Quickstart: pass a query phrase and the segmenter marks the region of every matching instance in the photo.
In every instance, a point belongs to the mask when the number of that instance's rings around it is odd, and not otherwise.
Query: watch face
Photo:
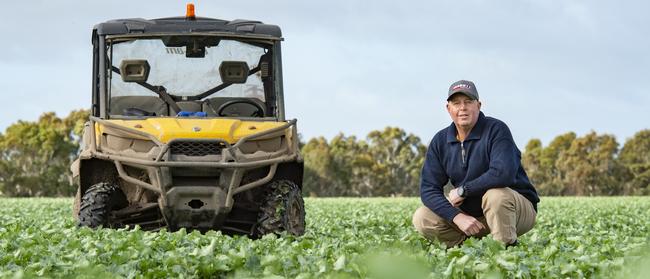
[[[462,186],[460,186],[457,191],[457,192],[460,197],[464,197],[464,187]]]

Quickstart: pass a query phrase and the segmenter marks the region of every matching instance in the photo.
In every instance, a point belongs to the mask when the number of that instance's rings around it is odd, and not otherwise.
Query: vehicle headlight
[[[252,154],[258,151],[269,152],[275,152],[281,150],[284,146],[286,141],[284,136],[283,136],[273,138],[260,140],[253,140],[243,143],[240,147],[241,152],[245,154]]]

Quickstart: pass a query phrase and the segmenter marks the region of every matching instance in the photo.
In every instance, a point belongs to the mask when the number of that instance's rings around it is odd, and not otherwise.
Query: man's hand
[[[460,206],[463,202],[465,198],[459,196],[457,192],[457,189],[459,188],[453,188],[449,193],[449,197],[448,199],[452,206],[456,207]]]
[[[485,226],[479,221],[475,218],[469,215],[462,213],[460,213],[454,217],[453,222],[468,236],[477,235],[480,231],[485,229]]]

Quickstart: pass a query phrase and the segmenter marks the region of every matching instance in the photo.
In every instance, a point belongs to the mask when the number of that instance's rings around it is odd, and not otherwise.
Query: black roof
[[[111,20],[106,22],[95,25],[94,30],[99,35],[145,34],[150,33],[162,33],[167,32],[180,33],[207,32],[223,32],[243,35],[250,34],[263,35],[281,38],[281,29],[275,25],[265,24],[259,21],[245,20],[240,19],[229,21],[217,19],[198,17],[194,19],[188,19],[184,17],[173,17],[169,18],[152,19],[150,20],[140,18]]]

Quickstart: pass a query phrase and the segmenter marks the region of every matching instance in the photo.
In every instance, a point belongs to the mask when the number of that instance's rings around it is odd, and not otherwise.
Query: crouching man
[[[417,231],[428,239],[441,241],[449,247],[459,245],[470,236],[481,237],[491,233],[495,239],[507,245],[517,245],[517,237],[532,229],[535,223],[539,197],[521,165],[521,155],[506,124],[499,120],[486,116],[480,111],[481,103],[474,83],[462,80],[452,84],[449,89],[446,108],[453,121],[451,125],[439,131],[433,138],[428,148],[423,168],[420,189],[423,206],[417,209],[413,216],[413,223]],[[455,187],[446,198],[443,187],[449,182]]]

